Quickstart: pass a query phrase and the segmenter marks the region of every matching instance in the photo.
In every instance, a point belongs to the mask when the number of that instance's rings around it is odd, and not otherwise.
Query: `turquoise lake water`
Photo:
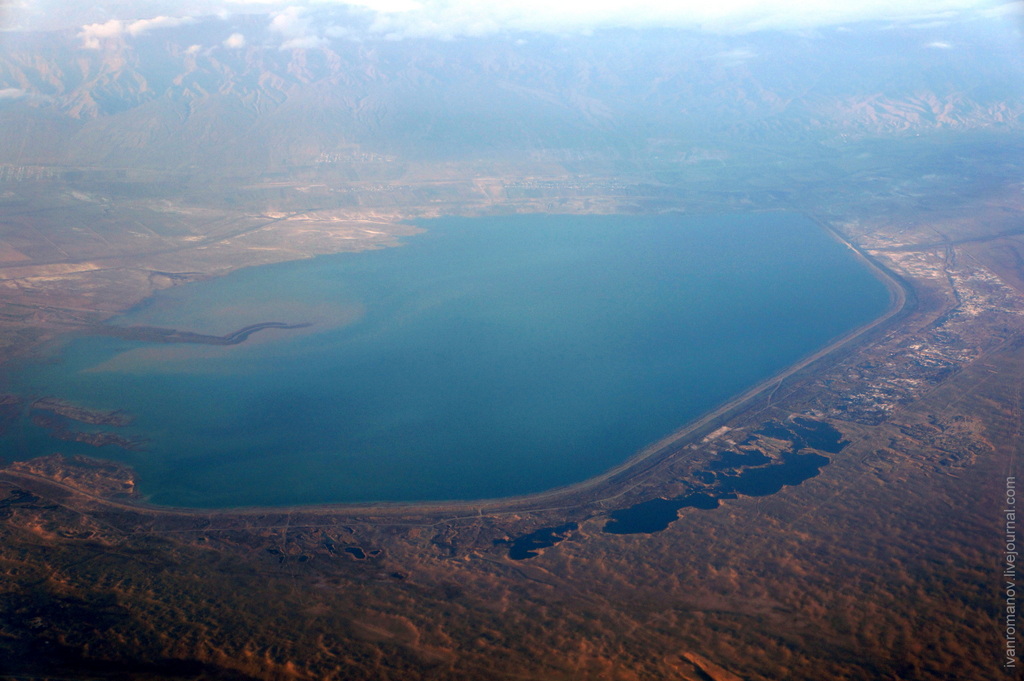
[[[108,337],[78,337],[53,350],[49,361],[18,367],[8,388],[28,397],[53,396],[98,409],[126,409],[136,420],[117,434],[147,438],[146,449],[135,451],[58,441],[23,418],[0,442],[10,458],[24,459],[57,451],[116,459],[136,467],[140,490],[154,503],[202,507],[487,498],[541,491],[597,475],[723,402],[884,312],[890,299],[884,286],[843,246],[803,216],[778,212],[739,215],[583,216],[543,215],[437,219],[418,223],[426,230],[400,247],[245,269],[219,279],[168,289],[113,322],[166,327],[222,335],[259,322],[312,323],[304,329],[259,331],[243,344],[231,346],[145,343]]]

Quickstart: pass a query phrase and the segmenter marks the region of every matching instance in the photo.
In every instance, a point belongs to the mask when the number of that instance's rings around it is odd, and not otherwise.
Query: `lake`
[[[886,287],[845,247],[804,216],[775,212],[734,215],[583,216],[533,215],[428,220],[416,223],[425,230],[397,247],[244,269],[218,279],[168,289],[111,322],[119,326],[146,325],[221,336],[258,323],[310,324],[298,329],[263,328],[237,345],[146,342],[106,336],[75,337],[52,349],[47,360],[18,366],[10,372],[7,389],[28,397],[52,396],[96,409],[126,409],[135,419],[116,433],[146,440],[139,451],[63,441],[23,417],[0,442],[18,460],[59,451],[115,459],[136,467],[140,491],[155,504],[203,507],[490,498],[538,492],[598,475],[737,394],[884,313],[890,303]],[[69,429],[97,428],[65,419]]]

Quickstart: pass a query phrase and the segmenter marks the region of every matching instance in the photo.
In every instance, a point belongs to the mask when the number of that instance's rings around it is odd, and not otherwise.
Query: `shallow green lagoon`
[[[305,329],[260,331],[243,344],[231,346],[144,343],[107,337],[78,338],[53,352],[54,361],[23,366],[10,377],[11,388],[27,396],[53,396],[100,409],[127,409],[137,419],[118,433],[147,438],[143,452],[57,441],[24,418],[0,444],[17,459],[59,451],[114,458],[137,467],[141,491],[155,503],[207,507],[338,502],[485,498],[530,493],[582,480],[602,472],[736,394],[883,313],[890,301],[885,287],[843,246],[798,214],[765,213],[726,216],[575,216],[545,215],[431,220],[402,247],[247,269],[220,279],[169,289],[114,322],[119,325],[151,325],[221,335],[264,321],[313,324]]]

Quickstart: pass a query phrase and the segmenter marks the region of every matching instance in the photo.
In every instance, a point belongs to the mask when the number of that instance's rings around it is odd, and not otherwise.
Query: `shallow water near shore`
[[[886,311],[887,289],[846,248],[805,217],[781,212],[735,215],[587,216],[533,215],[428,220],[402,247],[338,255],[242,270],[216,280],[170,288],[114,321],[118,326],[146,325],[221,336],[264,321],[311,326],[293,329],[263,329],[238,345],[168,344],[99,336],[69,340],[47,363],[23,364],[9,379],[9,389],[27,396],[52,396],[96,409],[126,409],[136,420],[116,433],[148,442],[141,451],[60,441],[24,418],[0,442],[17,460],[59,451],[118,459],[137,468],[141,492],[155,504],[202,507],[489,498],[538,492],[598,475],[716,406]]]

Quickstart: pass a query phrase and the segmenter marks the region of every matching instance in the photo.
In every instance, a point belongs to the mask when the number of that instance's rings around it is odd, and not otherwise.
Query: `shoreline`
[[[265,329],[292,330],[310,327],[311,323],[298,323],[292,324],[281,322],[271,321],[248,325],[230,333],[220,336],[168,328],[139,325],[129,326],[95,325],[89,328],[89,334],[107,336],[127,340],[155,343],[178,344],[199,344],[225,346],[241,344],[254,334]]]
[[[739,415],[768,390],[840,350],[853,347],[853,343],[904,312],[913,292],[897,276],[847,240],[833,228],[807,212],[797,212],[852,251],[860,262],[886,287],[890,297],[889,307],[879,317],[836,338],[820,349],[753,386],[666,436],[635,453],[620,464],[600,474],[572,484],[524,495],[466,500],[350,502],[269,506],[245,506],[213,508],[156,505],[141,499],[116,499],[86,492],[74,486],[26,471],[12,470],[10,466],[0,471],[0,477],[29,478],[37,482],[50,484],[126,510],[183,516],[250,516],[300,513],[351,516],[435,516],[442,513],[451,518],[478,516],[485,512],[493,514],[546,511],[600,504],[620,497],[637,485],[630,482],[669,458],[699,438],[713,432],[729,419]],[[607,494],[601,494],[601,487],[607,487]]]

